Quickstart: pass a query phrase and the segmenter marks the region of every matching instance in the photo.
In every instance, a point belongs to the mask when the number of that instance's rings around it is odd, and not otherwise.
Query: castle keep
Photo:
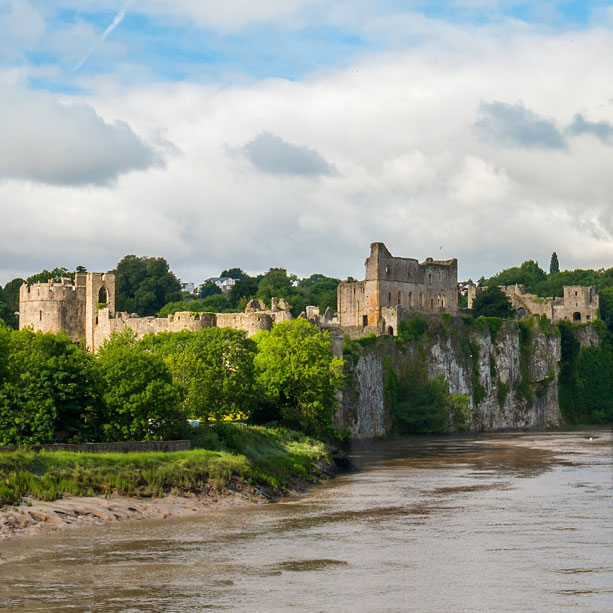
[[[200,313],[178,312],[165,318],[145,317],[115,311],[115,276],[111,273],[77,273],[74,280],[64,278],[47,282],[21,286],[19,306],[19,328],[31,327],[36,331],[59,333],[63,329],[75,340],[84,339],[87,347],[94,352],[113,332],[121,332],[128,328],[134,331],[139,339],[147,333],[188,330],[194,331],[208,327],[229,327],[246,331],[250,336],[261,330],[271,330],[273,323],[293,319],[286,301],[273,299],[271,310],[267,310],[261,301],[251,300],[244,313]]]
[[[416,313],[426,314],[457,313],[457,259],[443,260],[435,260],[428,258],[420,264],[415,258],[393,257],[384,244],[379,242],[372,244],[370,255],[365,262],[365,280],[355,282],[340,282],[337,292],[339,325],[343,327],[354,327],[358,326],[379,327],[384,323],[385,332],[391,334],[397,333],[398,323]]]

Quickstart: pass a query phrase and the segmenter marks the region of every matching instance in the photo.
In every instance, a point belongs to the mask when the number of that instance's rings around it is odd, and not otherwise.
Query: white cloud
[[[26,91],[15,88],[5,87],[0,96],[0,131],[3,141],[0,150],[0,178],[17,178],[47,183],[71,185],[88,184],[105,184],[117,178],[120,174],[134,170],[141,170],[160,162],[159,155],[141,140],[123,120],[116,121],[111,124],[104,121],[90,105],[82,104],[61,105],[52,94],[40,91]]]
[[[295,82],[273,79],[230,86],[198,83],[157,83],[130,88],[90,79],[91,95],[80,100],[95,109],[83,111],[33,96],[4,107],[2,118],[29,116],[36,130],[17,120],[10,147],[33,181],[4,181],[0,186],[3,220],[0,226],[0,282],[7,283],[17,260],[28,263],[24,274],[55,265],[85,265],[89,270],[111,268],[126,253],[166,256],[178,275],[195,282],[233,265],[255,273],[279,265],[304,276],[315,272],[360,278],[370,242],[382,239],[394,254],[417,257],[459,257],[461,277],[479,278],[532,257],[547,265],[552,251],[557,251],[563,266],[609,266],[613,260],[612,226],[609,201],[613,188],[609,145],[596,138],[564,135],[567,148],[503,147],[479,138],[473,128],[484,100],[512,107],[522,100],[522,122],[546,121],[561,133],[579,114],[596,127],[613,123],[613,85],[604,58],[613,55],[613,35],[603,30],[556,34],[537,33],[529,28],[474,28],[420,21],[434,26],[426,38],[386,54],[363,54],[345,69],[323,69]],[[336,174],[294,174],[290,180],[279,173],[262,172],[262,157],[247,150],[251,163],[227,152],[253,142],[264,132],[276,136],[276,169],[288,150],[334,166]],[[159,134],[178,148],[163,167],[153,165],[149,143]],[[70,188],[40,183],[43,161],[59,165],[50,177],[71,176]],[[118,178],[110,187],[73,187],[87,174]],[[62,153],[64,132],[82,135],[75,156]],[[516,142],[526,141],[523,129],[512,131]],[[115,128],[114,120],[123,120],[130,128]],[[411,16],[415,33],[420,24]]]

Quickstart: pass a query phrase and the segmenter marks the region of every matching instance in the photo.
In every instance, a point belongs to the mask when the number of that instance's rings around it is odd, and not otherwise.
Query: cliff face
[[[558,365],[561,355],[560,337],[556,329],[545,324],[541,327],[536,320],[520,325],[507,321],[498,330],[492,331],[482,324],[481,329],[468,327],[459,319],[448,325],[428,323],[428,330],[420,338],[403,343],[384,336],[364,347],[353,344],[351,354],[344,354],[348,365],[348,383],[336,421],[336,427],[349,429],[353,438],[368,438],[383,435],[391,430],[390,399],[386,392],[386,377],[391,369],[400,377],[419,362],[430,379],[442,374],[449,386],[449,393],[466,395],[470,406],[466,429],[473,432],[512,429],[543,428],[560,425],[562,421],[558,401]],[[456,430],[450,417],[448,431]]]

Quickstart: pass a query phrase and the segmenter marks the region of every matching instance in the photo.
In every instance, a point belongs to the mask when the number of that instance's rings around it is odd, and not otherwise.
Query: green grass
[[[26,451],[0,453],[0,505],[19,504],[25,496],[41,500],[52,500],[66,496],[118,495],[155,497],[170,493],[179,494],[204,492],[211,487],[222,491],[234,477],[249,483],[272,487],[279,492],[286,490],[298,478],[312,480],[322,475],[315,463],[328,457],[323,443],[288,430],[220,424],[195,439],[196,448],[189,451],[171,452],[110,453],[101,454],[68,452]]]

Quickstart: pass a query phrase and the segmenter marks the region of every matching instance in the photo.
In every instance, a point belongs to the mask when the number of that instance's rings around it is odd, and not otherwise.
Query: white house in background
[[[213,283],[222,290],[224,294],[228,293],[232,287],[236,282],[236,280],[230,277],[212,277],[204,280],[203,285],[207,283]]]

